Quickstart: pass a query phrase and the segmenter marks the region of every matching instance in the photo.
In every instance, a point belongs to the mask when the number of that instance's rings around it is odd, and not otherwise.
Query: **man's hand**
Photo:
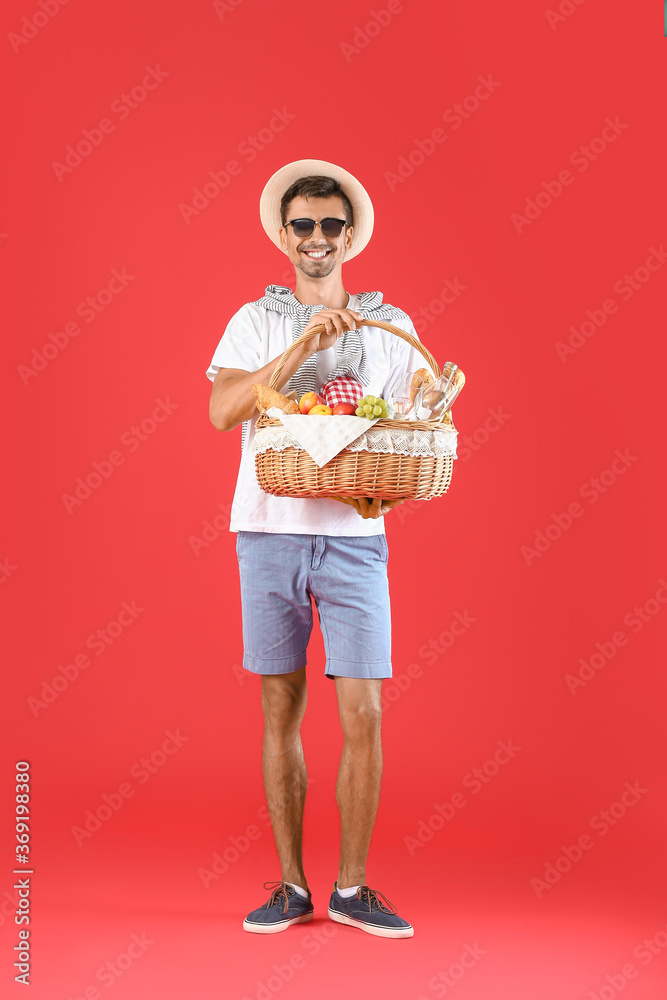
[[[323,309],[313,315],[304,329],[304,333],[324,323],[326,331],[316,335],[305,341],[304,348],[311,354],[328,348],[334,345],[337,339],[349,330],[354,330],[363,325],[364,319],[360,313],[347,309]]]
[[[384,500],[381,498],[357,498],[358,510],[363,518],[376,518],[382,516],[394,507],[405,502],[405,498],[394,500]]]
[[[363,518],[375,518],[383,516],[396,506],[405,502],[405,498],[394,500],[384,500],[380,498],[349,498],[335,497],[331,499],[341,500],[353,506]]]

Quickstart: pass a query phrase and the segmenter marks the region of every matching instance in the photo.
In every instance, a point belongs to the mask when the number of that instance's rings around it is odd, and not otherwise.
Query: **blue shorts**
[[[253,531],[238,531],[236,544],[241,588],[244,668],[259,674],[283,674],[302,668],[307,664],[306,652],[313,625],[312,597],[317,609],[326,652],[325,675],[367,678],[392,677],[390,600],[387,575],[388,547],[385,533],[363,536],[341,536]]]

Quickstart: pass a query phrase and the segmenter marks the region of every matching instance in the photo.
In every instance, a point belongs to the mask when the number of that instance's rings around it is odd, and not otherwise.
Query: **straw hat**
[[[288,164],[274,173],[264,187],[260,200],[260,218],[264,229],[274,244],[280,248],[279,230],[282,224],[280,212],[280,205],[283,194],[298,179],[312,175],[322,175],[332,177],[337,180],[352,205],[354,225],[352,246],[344,259],[349,260],[361,252],[369,241],[372,234],[374,219],[373,205],[367,192],[358,180],[346,170],[327,161],[316,159],[302,159]]]

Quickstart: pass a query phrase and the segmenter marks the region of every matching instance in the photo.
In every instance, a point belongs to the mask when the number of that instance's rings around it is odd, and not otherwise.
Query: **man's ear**
[[[345,246],[346,250],[351,249],[354,234],[354,230],[352,226],[346,227],[345,234]]]
[[[280,243],[280,247],[283,252],[287,253],[287,231],[285,227],[281,226],[279,231]]]

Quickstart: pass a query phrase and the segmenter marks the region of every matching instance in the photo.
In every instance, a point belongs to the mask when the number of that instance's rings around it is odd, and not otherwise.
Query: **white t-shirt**
[[[381,534],[385,532],[384,517],[364,518],[351,506],[332,499],[276,497],[263,491],[257,482],[254,453],[252,449],[257,413],[248,423],[246,443],[242,452],[236,488],[231,510],[230,531],[263,531],[279,533],[323,534],[340,536]],[[220,368],[233,368],[254,372],[280,356],[292,342],[292,317],[247,303],[232,316],[216,349],[206,375],[212,382]],[[386,389],[396,376],[428,366],[422,354],[399,337],[385,330],[369,326],[363,334],[371,379],[363,392],[383,397]],[[318,390],[336,367],[335,345],[316,354]],[[392,323],[419,339],[409,317],[402,312]],[[357,295],[351,295],[346,308],[358,310]]]

